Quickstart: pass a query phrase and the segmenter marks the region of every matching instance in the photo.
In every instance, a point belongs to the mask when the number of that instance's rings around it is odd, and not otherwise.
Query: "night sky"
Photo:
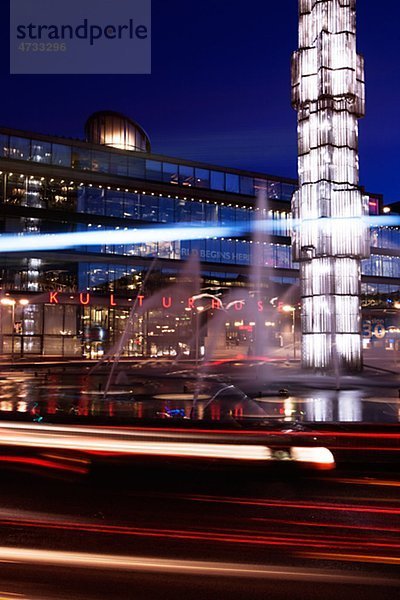
[[[153,0],[153,73],[147,76],[9,76],[7,59],[1,69],[1,125],[74,137],[82,137],[83,125],[88,115],[97,110],[111,109],[127,113],[149,132],[154,152],[296,178],[296,115],[290,105],[290,55],[297,46],[297,0],[249,0],[245,3],[234,0]],[[360,141],[361,182],[369,191],[384,193],[386,203],[400,200],[399,168],[400,148],[400,61],[400,2],[396,0],[375,1],[358,0],[359,50],[366,57],[367,95],[367,117],[361,122]],[[4,6],[1,24],[4,47],[3,56],[8,57],[8,16]]]

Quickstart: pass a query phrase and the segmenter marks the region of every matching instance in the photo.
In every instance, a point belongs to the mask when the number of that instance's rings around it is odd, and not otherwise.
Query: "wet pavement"
[[[357,377],[320,377],[301,374],[286,364],[264,364],[260,362],[232,361],[212,364],[197,370],[192,366],[174,366],[155,363],[131,363],[119,365],[110,381],[110,367],[105,365],[98,368],[87,365],[68,365],[2,366],[0,373],[0,419],[24,419],[49,422],[62,420],[75,421],[105,419],[128,424],[140,421],[193,420],[197,422],[222,422],[243,420],[267,422],[284,426],[293,423],[369,423],[378,425],[400,423],[399,376],[373,372]]]

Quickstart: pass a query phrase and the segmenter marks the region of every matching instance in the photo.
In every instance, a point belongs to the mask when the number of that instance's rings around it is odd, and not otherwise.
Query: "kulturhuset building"
[[[0,355],[16,358],[34,356],[98,359],[113,348],[133,313],[133,329],[124,348],[124,355],[135,357],[200,357],[209,343],[210,331],[219,331],[212,355],[223,356],[252,353],[255,325],[265,327],[266,353],[295,354],[300,320],[299,264],[293,261],[291,202],[299,183],[294,180],[153,154],[148,136],[138,124],[118,113],[104,112],[93,114],[86,124],[84,141],[0,127],[0,169],[1,173],[0,234],[21,235],[104,231],[104,242],[98,246],[2,253],[0,267]],[[380,227],[371,229],[370,257],[362,260],[363,347],[367,352],[379,347],[391,352],[398,351],[400,294],[400,231],[394,227]],[[249,222],[260,217],[273,223],[268,238],[243,234],[242,227],[234,237],[181,241],[109,244],[106,232],[180,223],[233,226]],[[185,295],[187,272],[184,267],[190,257],[196,257],[200,281],[194,302],[192,290]],[[382,197],[358,188],[371,216],[384,212]],[[256,316],[246,311],[246,297],[254,294],[254,264],[260,271]],[[257,205],[258,190],[265,190],[267,207]],[[147,305],[149,297],[156,299]]]

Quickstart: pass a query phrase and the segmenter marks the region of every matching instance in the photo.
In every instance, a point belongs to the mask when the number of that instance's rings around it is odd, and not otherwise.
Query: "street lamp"
[[[282,307],[282,311],[285,313],[291,313],[292,315],[292,325],[293,345],[293,357],[295,361],[296,359],[296,339],[295,324],[296,306],[286,305]]]

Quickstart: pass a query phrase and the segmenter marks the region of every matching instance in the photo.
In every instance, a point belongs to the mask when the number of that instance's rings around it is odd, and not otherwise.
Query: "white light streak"
[[[290,451],[292,459],[297,462],[320,464],[321,465],[334,465],[335,461],[334,457],[332,453],[329,449],[322,447],[292,447]]]
[[[209,561],[170,559],[156,557],[102,554],[26,548],[18,547],[0,547],[0,561],[4,563],[12,563],[24,565],[41,565],[47,567],[67,567],[81,569],[96,569],[116,571],[145,572],[199,576],[237,577],[241,578],[323,582],[330,582],[371,586],[372,584],[386,586],[398,586],[398,580],[385,578],[375,578],[370,575],[355,575],[329,569],[325,570],[316,568],[308,569],[303,568]]]
[[[187,458],[220,459],[234,460],[267,461],[272,459],[270,448],[260,445],[228,444],[218,444],[197,442],[193,443],[177,441],[173,442],[167,441],[147,441],[131,439],[125,439],[122,434],[119,439],[107,437],[101,432],[91,431],[91,435],[80,434],[71,429],[69,434],[55,435],[51,432],[51,428],[45,430],[19,431],[16,426],[12,432],[5,427],[0,427],[0,444],[15,447],[49,448],[54,449],[73,450],[91,452],[103,452],[114,454],[153,456],[165,456]]]

